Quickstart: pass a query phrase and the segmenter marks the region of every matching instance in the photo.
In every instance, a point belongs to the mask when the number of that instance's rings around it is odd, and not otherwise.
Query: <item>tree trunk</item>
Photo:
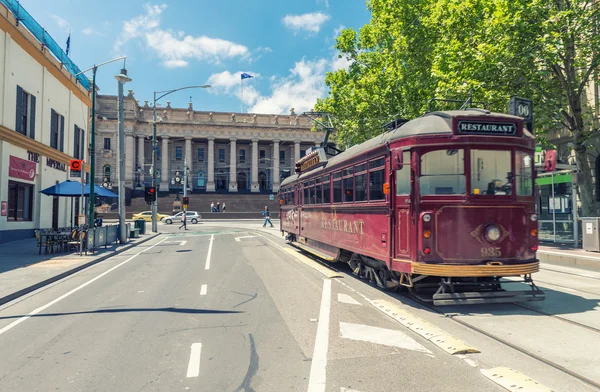
[[[579,171],[578,175],[582,175],[583,177],[582,185],[579,186],[579,191],[582,204],[582,217],[591,217],[599,215],[595,205],[594,190],[594,182],[588,156],[585,147],[581,147],[576,150],[576,160],[578,165]],[[576,201],[574,201],[573,207],[576,207]]]

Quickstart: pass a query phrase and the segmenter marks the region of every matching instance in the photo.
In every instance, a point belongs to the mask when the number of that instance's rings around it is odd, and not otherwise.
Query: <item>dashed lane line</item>
[[[214,238],[214,235],[211,235],[210,242],[208,250],[206,262],[205,266],[205,270],[206,270],[210,269],[211,255]]]
[[[396,305],[384,300],[375,300],[370,303],[379,310],[386,314],[397,321],[447,352],[453,354],[479,353],[480,351],[430,323],[418,317]]]
[[[203,296],[207,294],[207,284],[204,284],[201,286],[200,295]]]
[[[193,343],[191,346],[189,362],[187,372],[187,378],[191,378],[198,377],[200,372],[200,363],[201,355],[202,343]]]

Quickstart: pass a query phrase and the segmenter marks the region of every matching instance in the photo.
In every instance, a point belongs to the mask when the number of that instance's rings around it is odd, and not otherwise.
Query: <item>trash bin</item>
[[[133,226],[140,229],[140,233],[138,234],[145,234],[145,229],[146,221],[143,219],[139,219],[134,222],[135,225]]]
[[[583,231],[582,235],[583,249],[589,251],[600,252],[600,233],[599,229],[600,225],[600,217],[582,217],[582,225]]]

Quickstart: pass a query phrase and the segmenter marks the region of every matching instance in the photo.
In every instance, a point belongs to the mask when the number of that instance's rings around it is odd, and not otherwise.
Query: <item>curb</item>
[[[61,273],[60,274],[20,290],[16,292],[0,298],[0,306],[5,304],[48,285],[53,283],[82,270],[90,267],[107,259],[148,241],[160,235],[162,233],[157,233],[147,238],[139,241],[134,244],[131,244],[113,252],[81,265]]]
[[[572,255],[561,252],[553,251],[537,251],[537,257],[541,263],[549,265],[562,266],[597,272],[600,272],[600,259],[594,256],[578,255]]]

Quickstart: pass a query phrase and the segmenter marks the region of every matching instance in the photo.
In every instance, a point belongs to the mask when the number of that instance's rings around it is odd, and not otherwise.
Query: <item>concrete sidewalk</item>
[[[539,260],[543,263],[576,268],[600,272],[600,253],[594,252],[589,252],[582,249],[567,245],[545,245],[539,247],[537,254]]]
[[[81,256],[76,252],[38,255],[37,241],[35,238],[7,243],[0,245],[0,305],[4,304],[88,267],[100,262],[126,250],[143,243],[159,235],[151,233],[135,238],[130,238],[128,243],[121,245],[117,243],[112,244],[106,248],[102,247],[98,248],[96,253]]]

